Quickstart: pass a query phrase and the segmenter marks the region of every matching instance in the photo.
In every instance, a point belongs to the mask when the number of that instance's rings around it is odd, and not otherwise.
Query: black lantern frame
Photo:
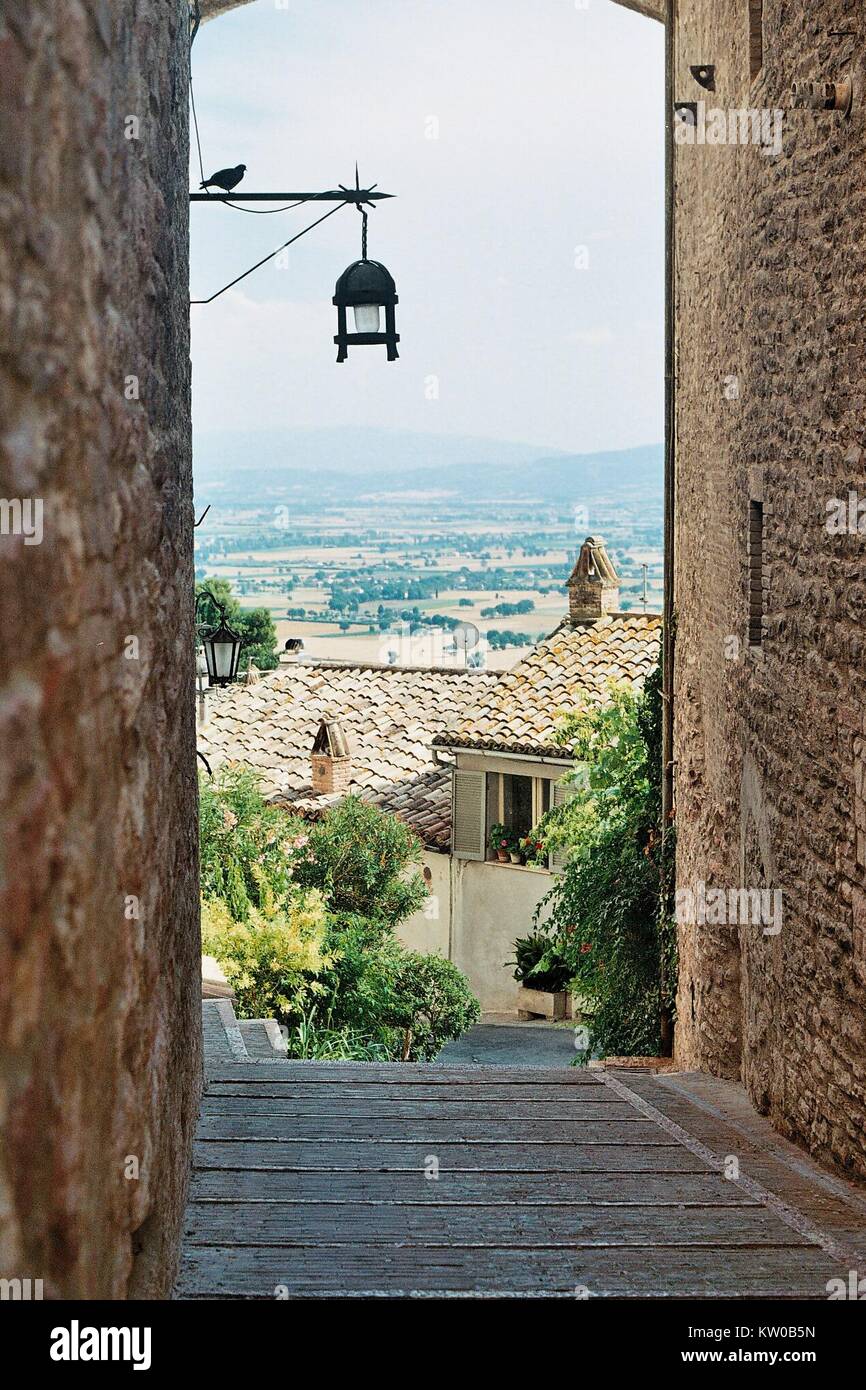
[[[210,686],[227,686],[236,680],[243,639],[229,627],[225,608],[210,591],[204,590],[196,596],[196,610],[201,601],[207,597],[219,611],[220,616],[219,625],[215,629],[209,624],[197,624],[197,631],[204,653]],[[227,668],[222,653],[218,658],[217,647],[230,647]]]
[[[337,363],[346,361],[349,346],[384,345],[387,350],[387,361],[395,361],[399,355],[397,348],[399,336],[396,331],[395,306],[399,302],[394,279],[383,264],[363,257],[349,266],[337,280],[333,302],[338,311],[338,331],[333,340],[338,347]],[[377,306],[385,311],[385,332],[349,332],[347,326],[347,309],[363,305]]]

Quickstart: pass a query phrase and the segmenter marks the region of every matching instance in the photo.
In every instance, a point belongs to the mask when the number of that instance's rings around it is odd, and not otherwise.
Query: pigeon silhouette
[[[215,185],[228,193],[241,182],[246,171],[246,165],[242,164],[235,167],[217,171],[211,178],[201,183],[201,189],[207,189]]]

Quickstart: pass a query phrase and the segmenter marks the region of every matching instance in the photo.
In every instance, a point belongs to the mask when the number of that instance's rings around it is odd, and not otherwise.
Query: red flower
[[[592,947],[591,943],[587,942],[581,943],[580,952],[581,954],[585,954],[591,951]]]

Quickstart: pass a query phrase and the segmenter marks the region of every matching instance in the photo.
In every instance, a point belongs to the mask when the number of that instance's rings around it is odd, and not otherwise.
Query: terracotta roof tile
[[[447,850],[450,842],[450,771],[434,763],[434,746],[564,757],[555,735],[560,715],[587,699],[600,704],[606,699],[610,679],[641,684],[658,660],[662,618],[644,614],[606,615],[592,625],[573,627],[566,622],[507,673],[388,667],[290,665],[260,676],[256,684],[211,691],[209,723],[198,734],[198,744],[214,765],[230,760],[249,763],[262,773],[266,795],[306,815],[316,815],[340,797],[315,795],[311,783],[311,748],[322,718],[339,718],[350,743],[353,773],[352,789],[371,802],[405,820],[429,846]]]
[[[641,685],[658,661],[662,623],[659,614],[607,614],[592,624],[573,626],[567,621],[491,687],[482,691],[475,705],[434,738],[433,745],[562,757],[564,749],[557,741],[557,727],[561,716],[585,702],[604,703],[611,681]]]
[[[343,666],[316,667],[299,664],[261,675],[257,684],[210,692],[209,723],[198,734],[198,745],[214,766],[226,761],[245,762],[262,772],[265,794],[305,815],[314,815],[340,798],[314,795],[311,783],[311,749],[321,721],[328,716],[339,719],[349,739],[353,768],[353,789],[368,800],[404,818],[428,845],[447,849],[450,839],[450,771],[435,764],[431,746],[436,735],[501,679],[500,673],[439,669]]]

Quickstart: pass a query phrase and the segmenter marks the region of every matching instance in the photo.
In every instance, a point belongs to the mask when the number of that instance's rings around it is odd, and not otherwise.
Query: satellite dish
[[[474,624],[467,622],[461,622],[453,629],[452,636],[457,649],[466,652],[476,647],[480,640],[480,631]]]

